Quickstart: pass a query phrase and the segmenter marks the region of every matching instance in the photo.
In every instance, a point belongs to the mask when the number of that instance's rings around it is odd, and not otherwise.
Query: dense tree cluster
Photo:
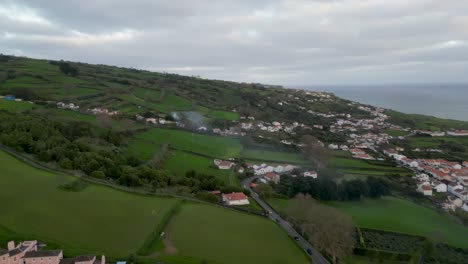
[[[144,164],[138,159],[133,156],[124,153],[120,147],[123,136],[109,129],[94,127],[88,123],[80,122],[59,122],[48,120],[43,117],[25,114],[21,115],[16,115],[0,110],[0,143],[22,152],[35,155],[37,159],[43,162],[54,162],[63,169],[79,170],[91,177],[102,179],[111,179],[120,184],[127,186],[140,186],[144,185],[151,186],[155,189],[171,186],[187,186],[193,192],[218,189],[225,187],[223,182],[211,175],[198,174],[193,171],[188,172],[185,177],[177,177],[169,175],[166,171],[154,169],[153,167]],[[96,147],[95,142],[100,142]]]
[[[60,61],[49,61],[50,64],[59,66],[60,71],[67,75],[76,76],[79,74],[79,69],[70,63],[62,60]]]
[[[279,184],[274,186],[277,192],[288,197],[294,197],[298,194],[307,194],[316,199],[324,201],[341,200],[358,200],[363,197],[376,198],[389,194],[389,188],[386,182],[380,178],[370,177],[365,180],[356,179],[338,183],[326,177],[315,179],[307,177],[300,177],[282,176]]]

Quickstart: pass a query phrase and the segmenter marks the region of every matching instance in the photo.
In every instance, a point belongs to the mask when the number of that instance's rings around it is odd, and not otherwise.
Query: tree
[[[304,143],[304,148],[301,148],[307,158],[316,164],[318,168],[326,167],[324,165],[331,155],[331,154],[330,150],[324,147],[323,148],[323,143],[320,142],[316,137],[309,135],[304,135],[300,140],[303,145]]]
[[[355,241],[354,237],[355,233],[355,228],[351,218],[334,208],[317,203],[310,196],[298,195],[285,210],[292,223],[299,228],[301,233],[305,234],[309,241],[322,252],[325,252],[333,258],[333,263],[337,263],[337,259],[345,256],[351,253],[354,247]]]
[[[367,186],[368,184],[369,197],[374,198],[379,198],[382,196],[389,195],[390,193],[388,186],[388,185],[384,180],[374,177],[368,177],[366,180]]]

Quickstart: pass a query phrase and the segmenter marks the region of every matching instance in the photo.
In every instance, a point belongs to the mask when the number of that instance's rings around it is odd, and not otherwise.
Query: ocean
[[[300,87],[310,90],[332,92],[339,97],[363,103],[390,109],[405,113],[410,113],[427,115],[450,119],[468,121],[468,84],[431,84],[419,85],[402,85],[348,86],[316,86]]]

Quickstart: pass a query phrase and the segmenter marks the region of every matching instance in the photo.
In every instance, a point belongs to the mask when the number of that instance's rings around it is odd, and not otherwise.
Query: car
[[[278,224],[280,221],[277,217],[275,220]]]
[[[306,250],[307,254],[312,255],[312,251],[311,248],[307,248]]]
[[[299,241],[301,239],[299,237],[295,236],[294,239],[295,241]]]

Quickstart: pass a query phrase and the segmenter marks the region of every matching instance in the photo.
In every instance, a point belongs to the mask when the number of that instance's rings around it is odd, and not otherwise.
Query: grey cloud
[[[6,1],[0,3],[0,52],[45,58],[74,60],[167,71],[190,75],[199,75],[203,77],[239,81],[275,83],[288,85],[321,83],[325,84],[411,82],[459,82],[468,81],[468,76],[461,74],[468,64],[468,2],[453,0],[440,1],[436,0],[346,0],[324,1],[288,0],[259,1],[159,0],[120,1],[102,0],[63,1],[29,0]],[[14,11],[16,17],[8,14]]]

